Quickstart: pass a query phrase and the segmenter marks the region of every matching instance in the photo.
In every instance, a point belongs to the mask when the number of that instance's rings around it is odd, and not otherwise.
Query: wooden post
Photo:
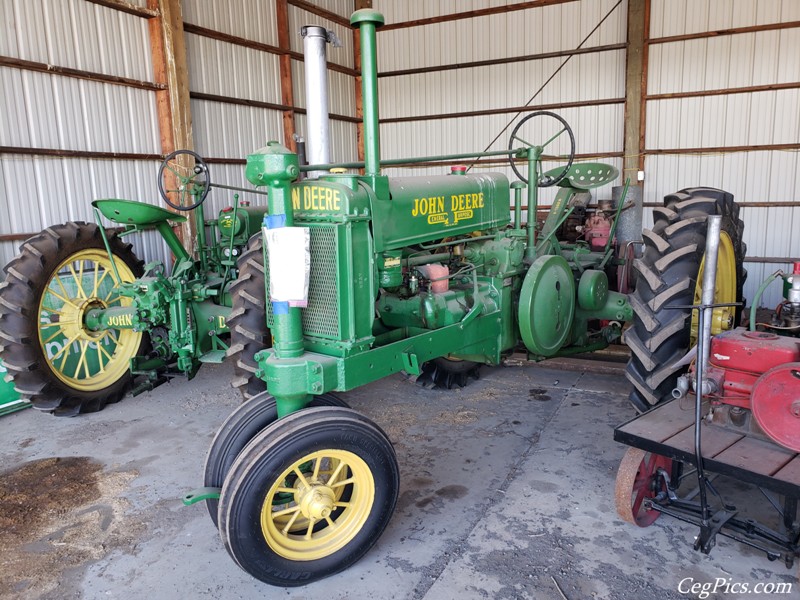
[[[276,7],[276,13],[279,48],[284,51],[279,58],[281,93],[281,102],[284,106],[293,107],[282,112],[283,120],[284,144],[293,151],[297,151],[294,137],[295,131],[295,116],[293,94],[292,62],[291,53],[290,30],[288,14],[288,0],[277,0]]]
[[[360,45],[360,34],[359,30],[354,28],[353,33],[354,66],[358,74],[354,77],[356,118],[363,119],[363,106],[361,68]],[[357,148],[358,162],[365,161],[363,120],[357,124]],[[366,8],[372,8],[372,0],[354,0],[354,9],[358,10]]]
[[[162,152],[165,156],[177,149],[193,149],[192,120],[191,116],[187,61],[180,0],[148,0],[148,9],[158,11],[158,16],[148,20],[150,42],[153,62],[155,83],[165,85],[167,89],[155,91]],[[179,226],[178,234],[185,248],[191,252],[195,233],[194,219],[190,218]]]
[[[645,42],[647,36],[645,14],[650,0],[629,0],[628,5],[627,23],[626,90],[624,128],[624,142],[623,177],[630,176],[633,181],[637,182],[637,172],[644,169],[643,143],[644,139],[646,75],[647,48]]]

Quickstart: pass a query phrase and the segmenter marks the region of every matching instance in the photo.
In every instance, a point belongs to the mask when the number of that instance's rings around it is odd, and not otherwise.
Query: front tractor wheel
[[[399,469],[393,447],[383,431],[367,418],[350,409],[335,407],[316,407],[297,412],[275,422],[253,439],[237,458],[226,478],[219,502],[220,533],[226,548],[236,563],[257,579],[278,586],[304,585],[344,570],[362,557],[378,539],[390,520],[397,501],[399,486]]]
[[[97,226],[78,221],[51,227],[26,241],[21,247],[20,254],[5,267],[6,280],[0,287],[0,336],[2,340],[2,357],[18,392],[37,408],[61,416],[97,411],[121,398],[130,379],[129,360],[140,352],[144,334],[129,329],[93,331],[84,325],[85,314],[92,309],[128,306],[131,300],[119,295],[117,277]],[[142,274],[142,264],[133,253],[129,244],[125,244],[114,234],[107,234],[112,257],[121,281],[130,282]]]
[[[743,223],[738,217],[739,209],[730,193],[710,188],[691,188],[666,196],[663,208],[654,209],[654,227],[643,232],[645,247],[643,257],[635,261],[636,279],[635,292],[628,297],[634,312],[633,325],[625,332],[624,339],[632,351],[625,375],[633,385],[629,400],[639,412],[643,412],[670,398],[678,378],[687,368],[682,359],[696,343],[698,336],[697,312],[684,307],[699,304],[701,297],[708,215],[722,215],[722,227],[718,259],[714,303],[743,302],[742,291],[746,273],[742,265],[747,246],[742,242]],[[712,334],[731,329],[739,325],[742,309],[738,308],[714,308]]]

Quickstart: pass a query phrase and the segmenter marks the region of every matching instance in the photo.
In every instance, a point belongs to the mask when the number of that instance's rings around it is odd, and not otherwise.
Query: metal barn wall
[[[279,46],[276,7],[275,1],[241,0],[226,2],[209,2],[205,0],[183,0],[183,17],[187,28],[186,39],[195,150],[209,160],[212,181],[238,187],[253,188],[244,178],[244,158],[271,140],[284,141],[279,55],[264,48]],[[303,54],[303,41],[299,32],[302,25],[318,25],[335,31],[343,44],[342,48],[328,47],[328,61],[353,69],[353,37],[350,29],[290,4],[288,8],[290,50]],[[353,118],[355,114],[355,87],[352,75],[328,69],[330,113]],[[331,123],[332,157],[338,161],[351,161],[357,158],[356,124],[334,119]],[[291,67],[294,107],[304,109],[304,64],[294,55]],[[207,201],[208,210],[216,211],[232,202],[234,191],[214,190]],[[315,3],[319,7],[348,18],[350,1],[329,0]],[[302,137],[305,133],[305,115],[294,113],[295,129]],[[264,197],[240,192],[239,197],[261,205]],[[192,26],[231,36],[228,40],[216,39]],[[246,47],[246,42],[252,42],[263,47]],[[214,99],[198,98],[206,95],[219,97]],[[246,105],[245,101],[253,101],[256,105]],[[276,107],[258,106],[270,103]]]
[[[542,105],[566,118],[575,132],[578,153],[585,160],[599,160],[622,168],[625,69],[626,3],[613,0],[583,0],[504,13],[396,29],[378,30],[378,44],[382,158],[397,158],[506,149],[513,126],[529,112],[458,116],[457,113]],[[375,0],[373,6],[384,13],[388,24],[515,4],[494,0],[410,2]],[[583,41],[582,48],[617,45],[616,49],[573,55],[409,74],[391,74],[398,71],[575,50]],[[446,172],[447,167],[385,170],[391,174],[421,174]],[[502,158],[478,167],[514,176]],[[610,185],[597,190],[597,197],[610,198]],[[555,195],[554,189],[543,190],[542,199],[545,204]],[[451,113],[446,117],[420,118]],[[605,21],[591,33],[607,14]],[[571,108],[561,105],[579,103]]]
[[[37,233],[48,226],[70,220],[93,221],[90,203],[95,198],[114,197],[157,202],[156,177],[159,161],[154,158],[161,152],[153,91],[17,68],[1,66],[0,77],[0,236],[9,237]],[[153,82],[153,70],[146,19],[80,0],[1,0],[0,5],[0,57],[87,71]],[[138,255],[149,257],[163,256],[164,246],[155,236],[147,236],[135,242]],[[0,241],[0,265],[5,265],[16,253],[21,240]],[[132,158],[103,159],[95,156],[100,152],[138,155]],[[47,155],[63,151],[74,156],[66,157]]]
[[[651,0],[645,134],[645,203],[657,203],[667,194],[685,187],[704,185],[730,190],[739,202],[769,203],[775,206],[744,206],[741,211],[749,257],[800,257],[800,134],[800,2],[790,0]],[[790,269],[789,263],[748,262],[745,295],[751,301],[760,282],[777,268]],[[772,285],[761,304],[773,308],[782,298],[779,284]],[[652,211],[645,212],[645,227],[652,224]],[[781,23],[789,25],[764,30],[761,26]],[[692,37],[706,32],[720,32],[712,37]],[[718,94],[704,95],[710,90],[721,90]]]

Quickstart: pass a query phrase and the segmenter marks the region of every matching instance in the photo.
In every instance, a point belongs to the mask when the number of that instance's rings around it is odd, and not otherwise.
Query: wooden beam
[[[467,117],[486,116],[501,114],[531,112],[539,110],[555,110],[567,108],[621,104],[625,102],[624,98],[606,99],[557,103],[551,104],[530,105],[514,107],[507,107],[474,111],[457,112],[403,117],[399,117],[380,119],[381,124],[387,123],[414,122],[428,120],[436,120]]]
[[[625,49],[628,44],[622,43],[561,51],[502,58],[461,63],[457,63],[391,71],[385,71],[378,73],[378,78],[397,76],[403,76],[415,74],[462,69],[530,61],[609,51]]]
[[[140,89],[156,91],[166,89],[165,85],[123,77],[87,71],[24,60],[12,57],[0,56],[0,67],[7,67],[30,71],[55,74],[61,76],[130,87]]]
[[[644,0],[644,9],[643,44],[641,58],[641,65],[639,109],[639,122],[638,159],[638,171],[645,171],[646,122],[646,98],[648,82],[649,52],[649,40],[651,24],[651,0]]]
[[[791,21],[787,22],[773,23],[751,26],[716,30],[696,33],[662,37],[649,39],[647,43],[651,45],[691,40],[702,39],[732,35],[795,28],[800,27],[800,21]]]
[[[746,152],[767,151],[777,151],[800,150],[800,143],[785,143],[781,144],[772,144],[741,146],[728,146],[706,147],[684,148],[660,149],[648,149],[643,152],[648,155],[673,155],[706,154],[720,154]]]
[[[166,85],[166,89],[155,93],[162,153],[166,155],[178,149],[193,149],[192,123],[184,31],[180,0],[148,0],[148,8],[158,11],[159,16],[149,21],[149,31],[155,78],[157,83]],[[189,219],[179,226],[178,234],[185,248],[191,253],[195,234],[194,219]],[[176,187],[168,182],[167,188]]]
[[[305,11],[335,23],[348,28],[350,27],[349,18],[343,16],[332,12],[304,0],[288,0],[288,4]]]
[[[185,32],[249,48],[281,56],[287,54],[293,59],[300,61],[304,60],[303,54],[299,52],[283,49],[278,47],[247,39],[188,23],[184,23],[184,30]],[[330,70],[353,76],[358,74],[355,69],[332,62],[328,61],[327,65]]]
[[[707,90],[702,90],[687,92],[680,92],[645,95],[646,100],[656,100],[675,99],[736,94],[795,89],[800,89],[800,82],[791,82],[789,83],[768,84],[762,85],[732,88],[726,88]]]
[[[295,130],[295,115],[293,107],[294,103],[292,70],[291,65],[292,60],[288,52],[291,48],[289,19],[288,14],[288,0],[276,0],[276,17],[278,36],[278,44],[280,49],[285,52],[279,56],[280,85],[281,89],[281,101],[285,106],[282,113],[284,145],[296,153]]]
[[[639,169],[639,145],[641,121],[643,86],[643,60],[645,56],[645,0],[628,0],[627,27],[626,80],[626,87],[624,119],[624,146],[623,179],[629,175],[635,183],[637,179],[635,174]]]
[[[49,156],[61,158],[107,159],[110,160],[148,160],[159,161],[163,159],[163,156],[159,154],[137,153],[113,152],[85,151],[63,149],[26,147],[0,146],[0,154],[24,155],[37,156]]]
[[[150,19],[159,16],[158,10],[142,7],[123,0],[87,0],[88,2],[137,16]]]
[[[396,23],[386,24],[378,30],[379,32],[397,29],[421,26],[453,21],[493,15],[543,7],[573,2],[578,0],[533,0],[517,3],[476,10],[438,16]]]

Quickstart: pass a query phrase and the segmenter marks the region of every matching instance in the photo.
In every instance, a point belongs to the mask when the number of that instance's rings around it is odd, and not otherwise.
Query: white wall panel
[[[3,88],[3,115],[0,119],[0,145],[107,152],[160,153],[160,145],[153,93],[149,91],[11,68],[0,68],[0,84]]]
[[[349,19],[350,15],[354,12],[354,4],[353,0],[313,0],[315,5],[323,9],[338,15]]]
[[[583,40],[615,4],[615,0],[594,0],[590,2],[575,2],[501,14],[378,32],[378,62],[380,71],[415,68],[441,64],[450,64],[573,49]],[[624,1],[586,42],[585,46],[604,45],[626,41]],[[376,0],[373,4],[376,9],[386,13],[386,23],[398,22],[390,18],[392,8],[400,4],[409,4],[409,13],[402,21],[428,17],[427,10],[433,3],[425,2],[405,3],[388,0]],[[451,13],[471,11],[459,1],[451,5]],[[484,8],[491,3],[475,2],[476,8]]]
[[[278,46],[277,23],[274,1],[254,0],[229,0],[221,1],[199,0],[182,0],[183,16],[185,22],[250,40],[274,46]]]
[[[264,146],[268,140],[283,140],[282,113],[275,110],[193,99],[191,103],[195,148],[197,152],[203,156],[219,158],[244,158],[255,150]]]
[[[154,161],[135,161],[37,157],[14,157],[4,154],[0,160],[0,232],[4,234],[17,233],[35,233],[50,225],[77,220],[95,222],[90,203],[98,198],[120,198],[160,204],[156,179],[160,162]],[[134,244],[139,257],[147,260],[166,259],[166,250],[159,237],[147,235],[142,238],[133,235],[129,240]],[[20,242],[5,242],[0,245],[0,264],[4,264],[16,254]]]
[[[148,81],[153,81],[153,68],[150,54],[147,19],[80,0],[3,0],[0,10],[0,54],[32,61]]]
[[[187,59],[189,70],[190,87],[192,91],[242,99],[247,99],[273,103],[281,103],[279,60],[277,55],[193,34],[186,34]]]
[[[651,20],[650,37],[663,37],[781,22],[800,20],[800,3],[795,0],[651,0]]]

